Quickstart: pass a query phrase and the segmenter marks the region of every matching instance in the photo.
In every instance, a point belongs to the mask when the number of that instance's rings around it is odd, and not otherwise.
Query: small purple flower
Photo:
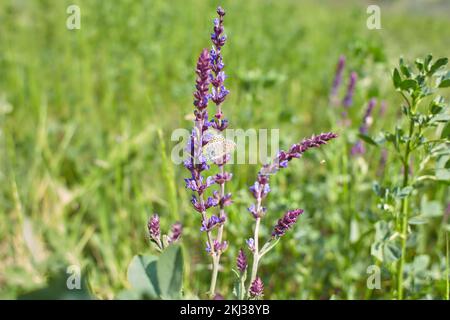
[[[224,103],[223,102],[228,94],[229,94],[229,90],[225,88],[226,87],[222,85],[217,89],[213,87],[211,89],[212,93],[211,96],[211,100],[218,105],[222,103]],[[222,116],[221,114],[220,116]]]
[[[279,219],[277,224],[274,228],[273,232],[272,233],[272,237],[280,237],[284,235],[288,229],[290,229],[296,222],[299,216],[303,213],[303,209],[297,209],[289,211],[282,217],[284,218]]]
[[[214,215],[212,215],[211,218],[207,219],[202,221],[202,227],[199,229],[203,232],[207,232],[210,231],[216,226],[221,224],[225,221],[224,218],[219,218],[218,216]]]
[[[255,243],[253,238],[248,238],[250,239],[246,240],[246,245],[247,243],[248,248],[251,252],[255,252]]]
[[[260,277],[256,277],[254,281],[252,282],[250,287],[249,289],[250,297],[254,299],[257,299],[262,298],[264,289],[264,286],[262,281]]]
[[[364,154],[366,150],[364,146],[362,141],[360,140],[358,140],[352,148],[351,151],[351,155],[353,156],[360,155]]]
[[[208,197],[205,204],[205,209],[209,209],[210,207],[214,207],[218,205],[218,201],[214,198],[212,197]]]
[[[185,180],[186,184],[186,188],[190,189],[199,193],[199,194],[203,194],[204,190],[214,184],[215,182],[214,178],[210,176],[206,179],[205,183],[203,183],[203,177],[201,176],[200,175],[198,179],[192,178],[186,178]]]
[[[270,187],[268,183],[262,184],[257,181],[256,181],[253,186],[252,186],[249,188],[255,199],[260,198],[262,199],[266,197],[266,196],[270,191]]]
[[[228,193],[221,197],[219,193],[220,192],[214,191],[213,196],[214,194],[214,197],[217,201],[219,206],[222,208],[223,208],[232,204],[233,202],[231,198],[232,197],[231,193]]]
[[[204,204],[201,203],[195,195],[192,195],[191,200],[191,202],[194,208],[197,212],[201,213],[205,211],[205,207]]]
[[[176,222],[176,223],[172,225],[171,231],[171,235],[169,237],[169,243],[173,243],[177,241],[181,238],[182,232],[182,225],[180,222]]]
[[[148,223],[148,231],[151,239],[156,242],[159,243],[160,241],[160,237],[161,233],[160,228],[160,220],[158,214],[155,213],[149,220]]]
[[[224,241],[220,243],[217,239],[213,240],[214,252],[216,254],[224,252],[227,249],[228,245],[227,241]],[[206,249],[205,247],[206,252],[210,253],[211,255],[211,249],[208,242],[207,244],[206,242]]]
[[[353,97],[355,89],[357,78],[357,74],[356,72],[352,72],[350,75],[350,77],[349,84],[348,84],[346,96],[344,98],[342,104],[343,102],[344,107],[349,108],[353,103]]]
[[[259,211],[254,204],[251,204],[249,208],[247,209],[252,215],[255,219],[258,218],[260,218],[265,215],[267,209],[268,208],[260,206]]]
[[[246,270],[248,265],[247,260],[247,258],[242,248],[241,248],[237,257],[236,264],[237,268],[239,272],[244,273]]]
[[[222,184],[231,180],[232,176],[232,173],[224,172],[223,174],[219,173],[214,176],[215,182],[218,184]]]

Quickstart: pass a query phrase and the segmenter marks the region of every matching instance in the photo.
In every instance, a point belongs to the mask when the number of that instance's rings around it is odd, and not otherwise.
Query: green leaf
[[[434,115],[442,112],[444,107],[440,104],[435,102],[436,101],[431,101],[430,106],[430,113]]]
[[[426,197],[424,195],[421,200],[421,208],[420,210],[422,215],[426,217],[439,217],[443,215],[444,210],[440,201],[436,201],[436,200],[432,201],[428,201]]]
[[[408,197],[412,192],[414,187],[408,186],[398,190],[397,191],[395,195],[397,198],[402,199]]]
[[[426,71],[429,71],[430,64],[432,60],[432,55],[430,54],[428,54],[425,59],[424,64],[424,66]]]
[[[428,75],[432,75],[441,67],[447,64],[448,62],[448,58],[440,58],[432,65],[428,73]]]
[[[411,76],[411,72],[410,68],[406,65],[402,64],[404,65],[401,65],[400,67],[402,74],[408,78],[412,77]]]
[[[426,271],[429,265],[430,261],[430,257],[427,255],[420,255],[416,257],[415,256],[413,264],[415,272],[422,271]]]
[[[412,225],[420,225],[428,223],[429,221],[427,217],[420,215],[418,216],[416,216],[409,219],[408,223]]]
[[[403,81],[402,81],[400,85],[400,88],[403,90],[408,90],[410,89],[415,90],[417,86],[418,85],[416,80],[411,79],[407,79]]]
[[[358,135],[360,139],[369,144],[376,146],[378,146],[378,144],[375,140],[368,136],[363,134],[360,134]]]
[[[438,114],[432,117],[430,121],[431,123],[436,122],[449,122],[450,120],[450,114],[446,114],[443,113],[439,114]]]
[[[439,83],[439,88],[443,88],[450,87],[450,79],[445,79],[441,80],[440,85]]]
[[[450,182],[450,169],[437,169],[435,175],[437,180],[444,181]]]
[[[442,131],[441,135],[441,139],[449,139],[450,137],[450,122],[448,122],[445,126],[443,130]]]
[[[384,246],[382,242],[374,242],[371,246],[371,252],[370,250],[371,255],[375,257],[380,261],[382,262],[384,260],[383,253],[383,246]]]
[[[157,262],[157,275],[158,283],[160,291],[161,298],[170,299],[178,299],[181,297],[181,293],[183,276],[183,253],[181,247],[176,245],[170,245],[166,250],[162,252]]]
[[[417,68],[419,71],[423,71],[424,69],[424,61],[421,59],[419,58],[415,60],[415,64]]]
[[[266,242],[260,250],[260,257],[261,257],[271,250],[275,245],[279,242],[280,238],[276,238],[274,239],[272,238]]]
[[[95,298],[90,294],[88,287],[88,281],[87,276],[82,276],[80,282],[80,289],[74,288],[70,290],[67,283],[69,275],[65,272],[67,271],[62,269],[51,274],[48,281],[46,286],[23,294],[18,297],[19,300],[90,300]]]
[[[401,77],[397,68],[395,68],[393,72],[393,83],[395,88],[399,88],[402,82],[402,81]]]
[[[384,246],[384,257],[386,261],[388,263],[397,261],[401,256],[401,249],[397,243],[393,242],[387,242]]]
[[[389,238],[390,230],[388,223],[384,221],[377,221],[379,222],[375,223],[375,238],[376,242],[381,242],[386,240]]]
[[[156,274],[156,267],[157,257],[149,255],[145,256],[139,255],[135,255],[132,259],[128,267],[127,274],[128,281],[134,290],[135,290],[150,297],[157,298],[159,294],[158,285]]]

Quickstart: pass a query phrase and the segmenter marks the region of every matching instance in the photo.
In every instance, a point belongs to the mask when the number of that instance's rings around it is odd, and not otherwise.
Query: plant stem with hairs
[[[399,219],[400,217],[400,222],[401,248],[401,255],[400,260],[397,267],[397,297],[400,301],[404,297],[403,290],[404,268],[406,251],[408,224],[409,213],[408,208],[408,195],[401,200],[400,212]],[[414,122],[410,117],[408,140],[405,147],[404,154],[402,159],[403,165],[403,173],[402,188],[406,188],[409,184],[410,166],[411,145],[411,141],[413,137],[415,127]],[[412,103],[409,103],[409,100],[405,97],[406,100],[411,113],[413,113],[417,105],[415,98]]]

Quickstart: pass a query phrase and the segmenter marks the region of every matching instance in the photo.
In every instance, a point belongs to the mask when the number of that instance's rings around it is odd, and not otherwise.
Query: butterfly
[[[218,160],[224,157],[224,156],[233,152],[236,146],[236,145],[233,141],[226,139],[221,135],[218,134],[213,136],[209,142],[203,147],[203,154],[207,161],[213,162]]]

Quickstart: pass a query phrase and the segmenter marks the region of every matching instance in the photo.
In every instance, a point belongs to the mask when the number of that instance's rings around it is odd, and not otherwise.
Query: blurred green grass
[[[163,152],[170,158],[172,130],[192,126],[184,117],[191,112],[195,60],[201,49],[210,46],[209,37],[217,1],[130,1],[76,1],[81,9],[81,30],[66,30],[66,8],[72,1],[7,1],[0,2],[0,149],[0,298],[11,298],[44,282],[46,273],[56,265],[79,264],[88,270],[93,291],[101,298],[111,298],[126,285],[126,266],[134,254],[151,250],[145,239],[146,218],[155,211],[161,214],[164,229],[177,218],[185,225],[184,243],[193,262],[188,271],[189,281],[187,289],[196,293],[206,291],[207,265],[197,217],[190,207],[183,181],[186,171],[163,158]],[[450,22],[447,15],[449,7],[426,14],[429,2],[423,1],[411,8],[405,1],[379,2],[382,12],[382,30],[371,31],[366,28],[366,1],[265,1],[250,0],[220,2],[227,11],[226,30],[229,40],[224,50],[230,96],[225,105],[225,112],[234,128],[280,128],[283,147],[303,137],[337,127],[327,116],[328,93],[339,54],[346,54],[350,68],[364,76],[356,98],[355,123],[360,117],[359,107],[373,94],[389,103],[389,117],[377,127],[393,125],[399,100],[390,87],[389,72],[400,55],[408,59],[431,52],[436,56],[449,56]],[[353,262],[366,266],[371,259],[366,246],[352,252],[335,251],[340,240],[349,236],[335,233],[323,238],[321,228],[337,231],[342,223],[336,204],[336,190],[331,190],[327,175],[338,174],[331,164],[318,167],[323,154],[318,153],[290,169],[287,177],[278,177],[270,206],[273,212],[266,222],[268,227],[286,207],[303,206],[308,212],[296,235],[286,240],[260,269],[269,282],[267,298],[294,298],[361,297],[366,275],[344,270]],[[230,209],[230,223],[225,237],[237,241],[224,258],[225,270],[233,265],[236,252],[249,234],[252,220],[245,209],[249,202],[247,190],[258,168],[254,166],[234,166],[235,178],[231,186],[237,204]],[[224,272],[220,277],[220,291],[230,295],[232,272]],[[339,150],[331,145],[326,156],[331,159]],[[368,181],[360,181],[361,188],[370,189]],[[441,189],[436,191],[437,197],[446,197]],[[166,144],[161,146],[158,129]],[[373,203],[363,210],[376,210]],[[363,205],[355,201],[355,210]]]

